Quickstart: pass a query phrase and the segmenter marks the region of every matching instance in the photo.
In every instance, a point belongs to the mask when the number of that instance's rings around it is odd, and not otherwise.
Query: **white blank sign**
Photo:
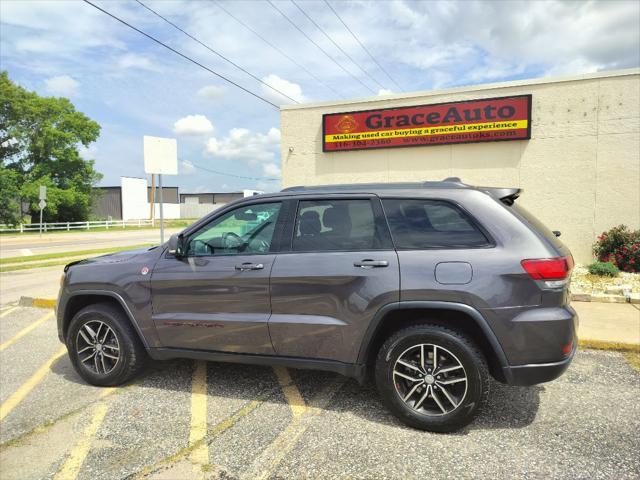
[[[144,168],[146,173],[151,174],[158,174],[177,175],[178,171],[177,160],[177,144],[176,139],[163,138],[148,136],[144,136]]]

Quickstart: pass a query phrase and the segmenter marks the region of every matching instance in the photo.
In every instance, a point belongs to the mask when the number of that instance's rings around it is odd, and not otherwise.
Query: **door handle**
[[[354,262],[354,266],[367,269],[379,267],[386,267],[389,265],[388,261],[384,260],[379,260],[365,259],[358,262]]]
[[[264,269],[264,265],[260,263],[256,264],[248,262],[247,263],[243,263],[235,266],[235,269],[239,271],[258,270]]]

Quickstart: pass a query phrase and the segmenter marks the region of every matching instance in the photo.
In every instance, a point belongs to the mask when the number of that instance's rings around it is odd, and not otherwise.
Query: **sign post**
[[[39,188],[39,202],[40,214],[39,233],[40,238],[42,234],[43,216],[43,211],[46,206],[46,186],[41,185]]]
[[[164,243],[164,224],[162,174],[177,175],[177,143],[176,139],[163,138],[148,136],[144,136],[144,167],[147,174],[158,174],[158,183],[160,188],[159,195],[160,206],[159,210],[160,218],[160,225],[161,243]],[[154,202],[150,207],[154,209]],[[152,197],[152,203],[156,199]]]

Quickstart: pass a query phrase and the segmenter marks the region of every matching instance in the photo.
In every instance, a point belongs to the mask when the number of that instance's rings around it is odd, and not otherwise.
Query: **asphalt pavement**
[[[454,434],[435,434],[412,429],[399,423],[382,405],[374,388],[329,373],[182,360],[152,363],[138,380],[124,387],[105,389],[88,386],[76,375],[55,333],[55,323],[51,310],[11,307],[0,311],[0,479],[108,479],[141,478],[166,479],[199,478],[249,479],[352,478],[360,479],[481,478],[637,479],[640,475],[640,376],[620,353],[580,350],[566,374],[556,381],[532,387],[509,387],[492,382],[489,406],[473,424]]]

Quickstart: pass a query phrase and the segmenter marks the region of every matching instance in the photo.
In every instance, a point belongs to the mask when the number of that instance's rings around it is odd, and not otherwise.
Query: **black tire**
[[[471,340],[459,332],[437,325],[424,324],[406,328],[394,333],[382,346],[378,353],[375,369],[376,385],[382,400],[389,410],[404,423],[414,428],[436,432],[449,432],[457,430],[469,424],[484,407],[488,399],[490,382],[487,364],[483,355]],[[444,371],[447,361],[451,365],[461,364],[462,368],[441,374],[436,382],[434,375],[426,374],[427,369],[435,374],[438,370],[433,368],[433,362],[426,353],[423,373],[419,373],[417,367],[421,367],[420,345],[436,346],[437,356],[443,364],[439,369]],[[407,379],[394,373],[394,368],[410,377],[421,378],[418,382]],[[415,385],[418,390],[407,399],[411,403],[406,403],[401,396],[410,393]],[[396,363],[401,356],[403,361],[412,364],[411,368]],[[457,396],[451,391],[454,387],[461,393]],[[443,387],[448,397],[459,403],[447,401]],[[420,405],[423,392],[426,399]],[[417,360],[411,362],[415,351]],[[461,376],[466,376],[466,381],[459,380]],[[433,398],[435,392],[437,400]]]
[[[107,303],[99,303],[85,307],[74,316],[67,331],[66,344],[70,359],[76,371],[88,383],[99,386],[115,386],[125,383],[134,377],[142,370],[147,359],[146,351],[129,320],[120,309]],[[109,343],[113,346],[100,347],[100,351],[118,356],[116,361],[107,357],[104,365],[95,359],[98,365],[90,361],[83,363],[80,356],[90,354],[95,350],[90,349],[84,353],[78,354],[79,349],[87,348],[87,343],[85,339],[87,336],[86,325],[92,326],[101,323],[110,328],[113,336],[109,335]],[[79,333],[82,327],[85,338]],[[103,327],[105,332],[108,332],[107,328]],[[105,364],[108,368],[103,368]]]

